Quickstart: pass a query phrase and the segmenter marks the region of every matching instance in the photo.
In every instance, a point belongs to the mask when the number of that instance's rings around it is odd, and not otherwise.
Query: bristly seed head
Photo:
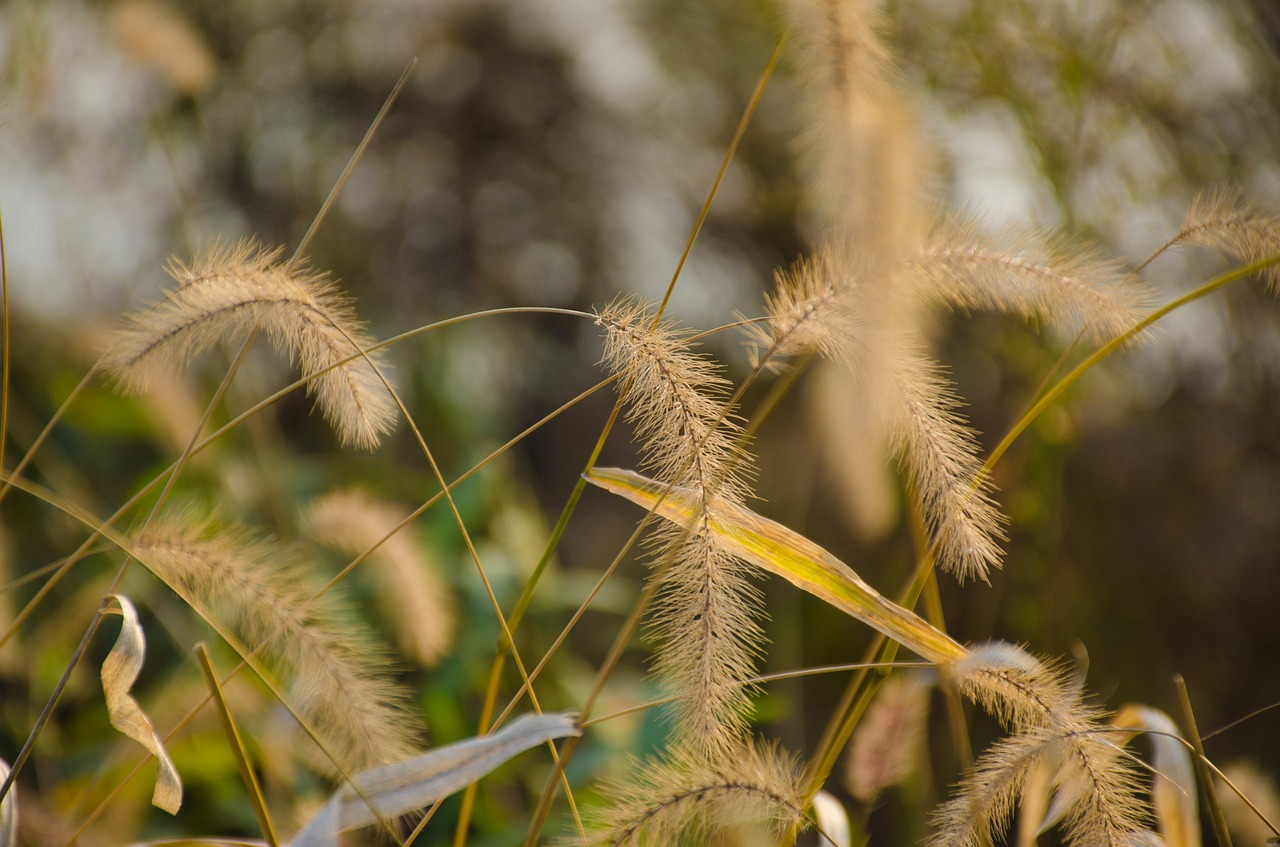
[[[249,239],[229,245],[214,244],[189,265],[173,259],[166,268],[180,285],[147,311],[132,318],[128,327],[119,334],[100,364],[127,392],[143,391],[153,374],[187,360],[222,341],[242,340],[255,330],[264,330],[273,344],[298,363],[320,407],[345,442],[372,449],[394,425],[398,409],[388,384],[384,382],[380,355],[364,352],[372,345],[347,300],[326,275],[297,264],[283,263],[280,249],[267,250]]]

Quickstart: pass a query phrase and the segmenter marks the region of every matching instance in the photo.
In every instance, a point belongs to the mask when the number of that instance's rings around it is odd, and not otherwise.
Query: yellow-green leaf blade
[[[809,539],[732,502],[719,502],[706,523],[730,552],[748,562],[769,571],[842,610],[934,663],[947,664],[967,654],[962,646],[918,616],[883,597],[846,565]],[[590,482],[637,504],[684,528],[701,516],[700,499],[686,489],[670,486],[625,469],[594,468],[585,475]]]

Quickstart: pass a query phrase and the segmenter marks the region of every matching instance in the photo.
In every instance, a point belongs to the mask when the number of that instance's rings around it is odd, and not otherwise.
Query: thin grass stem
[[[978,475],[979,481],[987,475],[1012,444],[1042,412],[1082,376],[1098,363],[1165,316],[1222,288],[1280,263],[1280,254],[1244,265],[1214,278],[1186,294],[1157,309],[1133,327],[1098,349],[1047,391],[1009,431],[991,452]]]
[[[271,847],[279,847],[280,842],[268,810],[262,790],[249,759],[243,740],[222,691],[210,654],[204,642],[195,644],[195,655],[228,740],[228,744],[239,770],[256,817],[257,817],[265,839]]]
[[[675,287],[710,210],[711,206],[726,173],[735,156],[758,105],[782,55],[789,33],[785,31],[779,38],[767,63],[757,82],[726,151],[708,194],[699,212],[663,297],[655,313],[653,328],[658,326],[673,293]]]
[[[932,663],[920,662],[865,663],[860,662],[802,668],[756,676],[739,683],[744,686],[754,686],[767,684],[771,682],[798,679],[828,674],[871,669],[900,668],[912,668],[919,669],[936,667]],[[580,721],[580,726],[585,729],[593,725],[639,713],[674,702],[678,698],[674,695],[632,706],[585,721]]]
[[[1194,713],[1185,681],[1181,675],[1175,675],[1174,680],[1189,742],[1194,750],[1193,760],[1209,812],[1215,836],[1220,847],[1232,847],[1232,842],[1221,807],[1218,802],[1212,779],[1207,766],[1208,760],[1204,752],[1202,740],[1198,732]]]
[[[1274,840],[1280,840],[1280,828],[1243,792],[1239,788],[1228,776],[1211,761],[1207,759],[1200,759],[1203,765],[1209,769],[1238,797],[1275,836]],[[1185,744],[1189,743],[1183,739],[1179,738]],[[1201,736],[1201,742],[1207,736]]]
[[[4,468],[5,451],[8,435],[11,359],[10,316],[10,303],[7,270],[7,256],[4,235],[3,216],[0,214],[0,314],[2,342],[0,353],[0,469]]]
[[[1208,733],[1201,735],[1202,741],[1206,741],[1222,733],[1224,733],[1260,715],[1275,709],[1280,708],[1280,702],[1275,702],[1259,708]]]

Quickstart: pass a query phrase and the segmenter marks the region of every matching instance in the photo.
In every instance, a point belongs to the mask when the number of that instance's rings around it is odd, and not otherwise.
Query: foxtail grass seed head
[[[939,567],[955,575],[962,582],[970,578],[986,581],[990,570],[1001,566],[1005,519],[989,495],[990,479],[982,474],[976,438],[957,411],[959,403],[932,360],[905,346],[889,350],[882,362],[881,386],[872,396],[882,399],[888,412],[887,427],[891,445],[907,478],[909,489],[918,500]]]
[[[761,601],[746,566],[726,552],[714,534],[691,527],[665,527],[654,536],[655,565],[662,592],[650,624],[660,646],[654,668],[680,696],[674,708],[678,741],[714,759],[735,748],[746,734],[750,691],[743,681],[750,677],[764,637],[758,621]],[[721,503],[740,503],[750,490],[746,455],[738,422],[724,402],[727,383],[715,362],[690,350],[683,332],[655,320],[654,315],[635,301],[622,300],[601,311],[598,322],[606,329],[604,362],[628,400],[627,419],[633,423],[649,468],[661,481],[691,489],[699,500],[698,526],[713,518]]]
[[[1246,198],[1237,190],[1220,188],[1204,192],[1197,197],[1188,209],[1183,227],[1170,241],[1168,246],[1184,243],[1210,248],[1229,258],[1246,263],[1250,263],[1280,254],[1280,212],[1274,208],[1265,208]],[[1262,273],[1273,293],[1280,292],[1280,264],[1275,264]]]
[[[346,297],[326,275],[298,264],[282,262],[280,249],[267,249],[247,239],[230,245],[214,244],[189,265],[173,259],[167,271],[180,284],[150,309],[131,318],[100,363],[126,392],[144,391],[156,373],[183,363],[220,342],[242,340],[255,330],[263,330],[275,346],[297,362],[324,415],[337,430],[343,442],[370,449],[395,425],[397,406],[379,371],[386,372],[378,354],[363,352],[372,346]]]
[[[912,269],[926,277],[927,283],[918,287],[925,295],[963,309],[989,309],[1041,320],[1068,333],[1085,332],[1098,342],[1106,342],[1130,329],[1154,307],[1154,293],[1143,281],[1126,272],[1117,260],[1104,258],[1097,249],[1057,234],[1015,231],[1008,227],[990,234],[977,220],[961,217],[939,225],[927,244],[907,261]]]
[[[588,836],[591,845],[661,845],[718,843],[715,837],[728,831],[754,830],[767,832],[774,841],[805,820],[801,769],[793,758],[770,746],[752,742],[735,750],[734,755],[713,763],[676,754],[637,763],[627,781],[614,783],[607,789],[614,803],[594,814]]]
[[[334,491],[312,502],[301,519],[302,530],[313,541],[351,556],[361,555],[378,544],[366,567],[375,582],[378,603],[386,613],[390,633],[407,657],[424,666],[433,666],[446,655],[452,643],[456,627],[455,602],[450,588],[421,545],[414,541],[411,527],[397,528],[404,516],[403,510],[362,490],[348,489]]]
[[[251,651],[260,649],[288,682],[291,704],[319,734],[319,741],[335,761],[331,765],[318,756],[315,764],[324,770],[353,772],[396,761],[415,751],[417,736],[402,693],[390,677],[386,653],[364,628],[339,611],[333,590],[321,597],[294,554],[274,542],[254,538],[242,529],[221,528],[180,515],[167,517],[134,539],[131,549],[146,566],[208,620],[217,622]]]

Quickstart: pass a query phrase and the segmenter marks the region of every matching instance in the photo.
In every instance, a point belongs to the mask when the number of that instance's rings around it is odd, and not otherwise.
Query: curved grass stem
[[[1010,429],[984,462],[978,480],[985,477],[1018,437],[1059,397],[1082,376],[1108,356],[1132,340],[1163,317],[1222,288],[1280,263],[1280,254],[1244,265],[1216,277],[1153,312],[1130,329],[1099,348],[1049,389],[1039,399]]]

